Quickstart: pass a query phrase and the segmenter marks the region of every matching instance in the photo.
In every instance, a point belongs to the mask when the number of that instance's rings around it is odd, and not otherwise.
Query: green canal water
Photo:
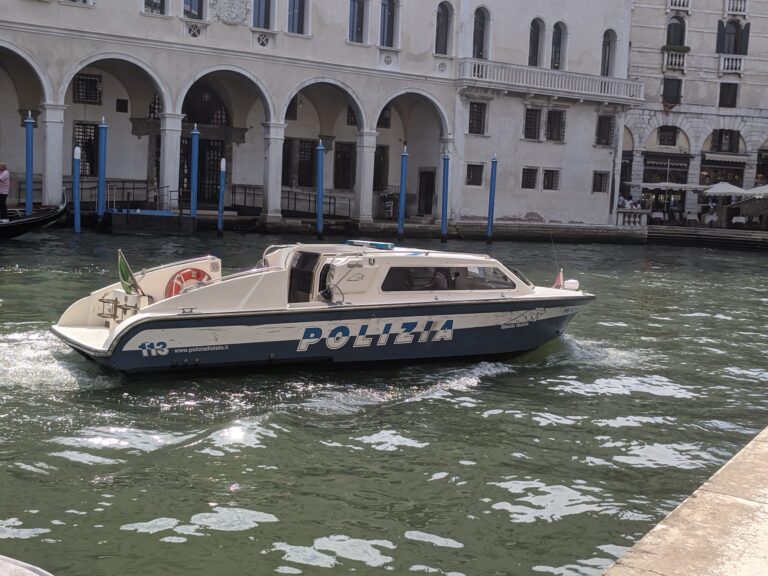
[[[111,236],[57,230],[32,234],[0,244],[0,553],[35,564],[59,576],[106,575],[404,574],[469,575],[526,574],[597,575],[768,424],[768,258],[767,254],[678,248],[583,245],[448,243],[448,250],[489,252],[541,283],[552,283],[557,263],[599,298],[571,323],[566,336],[535,352],[503,362],[450,363],[336,372],[301,369],[236,375],[200,376],[126,384],[67,349],[47,329],[73,300],[116,279],[116,250],[122,247],[135,269],[206,253],[220,255],[228,272],[253,266],[266,245],[293,239],[230,234],[223,237]],[[411,245],[439,247],[439,243],[415,241]]]

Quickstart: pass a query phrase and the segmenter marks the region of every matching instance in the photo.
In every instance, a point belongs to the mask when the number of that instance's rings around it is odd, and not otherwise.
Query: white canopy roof
[[[737,195],[742,196],[747,195],[748,191],[726,182],[720,182],[702,190],[702,194],[710,196],[728,196]]]

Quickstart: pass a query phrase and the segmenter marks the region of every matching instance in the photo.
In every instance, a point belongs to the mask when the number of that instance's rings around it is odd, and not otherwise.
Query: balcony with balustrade
[[[673,11],[678,11],[690,13],[692,0],[667,0],[667,12]]]
[[[726,16],[742,16],[746,17],[748,13],[749,5],[749,0],[724,0],[724,8]]]
[[[725,54],[719,54],[719,71],[720,75],[725,74],[738,74],[740,75],[744,73],[744,66],[745,56],[741,55]]]
[[[669,71],[680,71],[685,72],[686,68],[686,52],[679,50],[679,47],[674,47],[675,49],[664,47],[662,54],[663,59],[662,66],[664,72]]]
[[[590,75],[519,65],[465,58],[460,61],[459,72],[459,83],[465,86],[474,86],[530,94],[529,93],[621,104],[638,105],[644,103],[644,83],[625,79]]]

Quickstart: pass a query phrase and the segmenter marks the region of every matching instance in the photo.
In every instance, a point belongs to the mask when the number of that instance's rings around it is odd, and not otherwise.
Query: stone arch
[[[27,65],[32,69],[40,83],[43,96],[45,102],[51,102],[53,95],[52,85],[48,76],[43,70],[34,57],[31,56],[27,51],[13,43],[0,38],[0,48],[3,48],[13,53],[20,58],[24,60]]]
[[[359,96],[353,88],[347,84],[337,79],[326,77],[316,77],[304,81],[297,85],[286,97],[283,101],[280,110],[279,121],[284,122],[287,109],[294,97],[306,88],[318,84],[328,84],[334,86],[343,92],[350,100],[355,110],[359,124],[362,119],[362,125],[357,126],[359,131],[367,131],[370,125],[362,101]]]
[[[267,122],[274,122],[276,118],[273,99],[265,84],[257,77],[247,70],[237,66],[225,65],[211,66],[198,72],[194,77],[190,79],[179,93],[175,105],[174,112],[180,113],[186,96],[193,85],[202,78],[210,74],[218,72],[232,72],[242,76],[251,81],[257,88],[260,94],[259,95],[264,107]]]
[[[88,66],[100,61],[109,60],[116,60],[126,62],[134,65],[146,73],[154,85],[162,101],[163,106],[163,110],[169,111],[171,100],[170,92],[167,86],[160,80],[161,76],[151,67],[143,61],[131,55],[127,54],[112,52],[106,52],[92,55],[71,66],[63,78],[59,87],[56,104],[65,104],[66,94],[70,84],[79,71]]]
[[[379,117],[386,106],[388,104],[398,97],[407,94],[413,94],[421,96],[432,104],[438,116],[441,128],[441,138],[446,139],[452,139],[453,135],[451,131],[447,113],[438,99],[430,93],[422,89],[412,87],[401,89],[393,93],[389,94],[377,108],[374,116],[371,125],[375,126]]]

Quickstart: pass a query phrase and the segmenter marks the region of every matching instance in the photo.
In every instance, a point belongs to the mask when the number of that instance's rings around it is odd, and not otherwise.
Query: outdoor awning
[[[692,184],[682,184],[670,182],[644,182],[640,183],[632,183],[633,186],[650,189],[679,190],[677,191],[697,190],[701,190],[704,186]]]
[[[719,182],[702,190],[702,193],[708,196],[742,196],[747,195],[748,191],[726,182]]]
[[[740,163],[743,164],[747,162],[749,158],[747,155],[737,154],[733,154],[710,152],[705,152],[703,155],[706,160],[718,162]]]

